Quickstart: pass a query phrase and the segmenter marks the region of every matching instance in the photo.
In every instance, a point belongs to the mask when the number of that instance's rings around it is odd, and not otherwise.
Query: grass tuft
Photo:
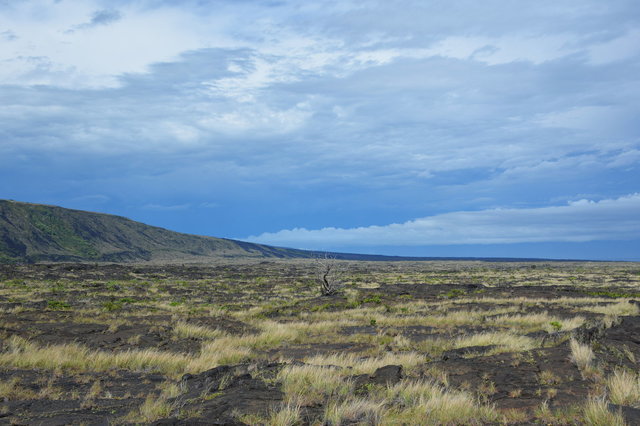
[[[577,365],[580,370],[584,372],[590,370],[595,356],[592,349],[589,345],[579,343],[576,339],[571,339],[570,343],[571,353],[572,353],[571,358],[573,362]]]
[[[440,385],[426,381],[403,381],[395,385],[387,388],[385,392],[385,400],[394,402],[395,407],[386,413],[382,422],[384,424],[463,424],[492,422],[498,420],[498,414],[492,406],[480,404],[471,394],[460,391],[449,390]]]
[[[622,370],[617,370],[607,379],[607,385],[611,402],[619,405],[636,406],[640,405],[640,375]]]
[[[384,402],[357,398],[358,399],[351,399],[341,402],[330,402],[325,411],[324,419],[326,424],[339,426],[342,425],[360,424],[369,425],[376,425],[383,424],[382,420],[386,411]]]
[[[266,423],[269,426],[292,426],[296,425],[300,423],[301,407],[297,404],[290,404],[285,405],[278,410],[271,413],[270,417]]]
[[[317,403],[324,402],[330,399],[343,398],[348,395],[353,391],[353,386],[351,382],[344,379],[342,373],[339,369],[314,365],[304,365],[300,366],[288,366],[281,370],[278,376],[278,380],[282,383],[282,389],[285,394],[285,400],[289,403],[300,405],[307,405]]]
[[[206,327],[196,325],[187,323],[183,321],[178,321],[173,329],[173,333],[180,338],[188,338],[209,339],[213,339],[225,336],[226,334],[222,331],[218,329],[213,329]]]
[[[358,355],[350,353],[345,353],[325,355],[318,355],[306,358],[305,362],[316,365],[330,365],[350,368],[350,374],[371,374],[378,368],[388,365],[402,365],[406,374],[409,374],[416,369],[419,365],[424,364],[427,360],[426,356],[415,352],[403,352],[401,353],[384,353],[381,357],[363,358]]]
[[[609,411],[607,402],[602,399],[591,399],[585,404],[583,413],[585,424],[592,426],[625,426],[626,424],[622,416],[618,413],[613,413]]]

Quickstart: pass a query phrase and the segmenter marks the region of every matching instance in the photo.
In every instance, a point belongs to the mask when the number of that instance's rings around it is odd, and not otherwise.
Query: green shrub
[[[560,331],[562,328],[562,324],[558,321],[553,321],[549,324],[553,327],[554,331]]]
[[[62,310],[69,309],[72,307],[67,303],[62,301],[52,300],[47,303],[49,309],[56,310]]]
[[[453,289],[446,293],[445,296],[446,298],[451,299],[456,298],[462,296],[466,294],[466,292],[460,289]]]
[[[381,295],[376,294],[374,295],[370,295],[363,299],[362,301],[363,305],[365,303],[370,303],[381,304],[382,302]]]

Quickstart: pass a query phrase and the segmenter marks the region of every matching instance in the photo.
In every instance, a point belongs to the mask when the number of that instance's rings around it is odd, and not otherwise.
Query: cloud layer
[[[3,197],[113,212],[182,231],[230,237],[279,234],[282,229],[356,229],[395,222],[401,231],[425,217],[462,221],[481,213],[526,212],[563,212],[579,199],[592,199],[598,207],[640,192],[640,107],[637,100],[640,96],[640,14],[634,0],[602,3],[594,0],[520,2],[502,1],[326,1],[304,4],[297,1],[115,1],[28,0],[0,3],[0,192]],[[374,241],[373,232],[361,232]]]
[[[560,242],[584,242],[598,240],[630,240],[640,238],[640,194],[633,194],[622,198],[597,201],[581,200],[560,206],[525,209],[497,209],[448,213],[412,220],[405,223],[344,229],[336,228],[325,228],[317,230],[295,229],[249,237],[249,241],[274,245],[320,249],[324,247],[375,246],[424,246],[431,245]]]

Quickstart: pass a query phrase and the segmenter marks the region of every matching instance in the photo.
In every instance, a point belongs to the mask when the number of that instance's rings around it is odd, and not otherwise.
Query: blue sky
[[[0,197],[117,214],[172,230],[308,249],[408,255],[544,257],[640,260],[640,11],[635,0],[447,1],[117,1],[24,0],[0,2]]]

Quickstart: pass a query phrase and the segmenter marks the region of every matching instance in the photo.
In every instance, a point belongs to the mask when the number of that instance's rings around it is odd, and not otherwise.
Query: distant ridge
[[[280,248],[225,239],[184,234],[148,225],[119,216],[68,209],[61,207],[4,200],[0,200],[0,263],[69,262],[139,262],[156,261],[163,262],[202,261],[215,258],[307,258],[315,256],[313,252]]]
[[[459,260],[496,262],[557,261],[561,260],[541,259],[466,257],[411,257],[342,253],[330,253],[284,248],[227,239],[180,233],[134,221],[121,216],[70,209],[55,206],[6,200],[0,200],[0,263],[73,262],[107,262],[126,263],[149,262],[171,263],[184,262],[204,262],[221,259],[313,258],[327,254],[342,260],[387,261]]]

